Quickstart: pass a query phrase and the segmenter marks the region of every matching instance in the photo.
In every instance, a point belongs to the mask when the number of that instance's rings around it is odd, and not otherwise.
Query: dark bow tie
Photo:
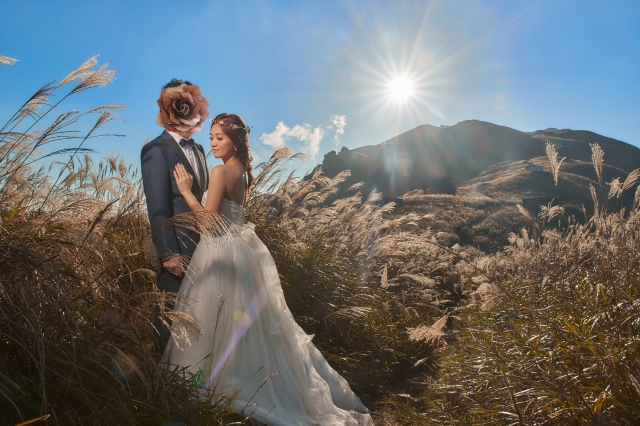
[[[179,143],[181,147],[189,146],[193,147],[195,143],[193,139],[192,138],[188,139],[183,139],[185,138],[181,139]]]

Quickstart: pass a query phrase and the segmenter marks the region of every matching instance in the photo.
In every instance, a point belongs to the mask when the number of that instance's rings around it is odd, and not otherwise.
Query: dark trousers
[[[159,357],[162,357],[171,335],[170,331],[161,319],[161,306],[156,306],[154,319],[153,323],[156,330],[154,334],[156,350]],[[165,269],[162,266],[158,275],[157,285],[159,291],[177,293],[181,284],[183,276],[178,277],[170,273]],[[173,301],[166,301],[164,307],[166,312],[173,310],[174,306]],[[171,322],[165,315],[164,320],[171,325]]]

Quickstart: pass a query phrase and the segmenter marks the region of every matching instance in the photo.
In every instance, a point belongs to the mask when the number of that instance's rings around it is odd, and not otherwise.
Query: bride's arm
[[[194,195],[191,190],[193,182],[193,176],[188,173],[182,164],[178,163],[174,170],[174,176],[179,190],[182,195],[187,203],[192,212],[205,210],[204,208],[197,199]]]
[[[223,165],[219,165],[214,167],[211,171],[207,196],[205,204],[205,210],[218,212],[220,208],[224,194],[226,178],[225,173],[225,169]]]
[[[221,165],[214,167],[211,172],[206,202],[206,208],[201,205],[191,191],[193,178],[179,162],[174,170],[174,174],[178,188],[191,210],[192,211],[201,211],[206,210],[218,212],[222,201],[225,186],[224,169]]]

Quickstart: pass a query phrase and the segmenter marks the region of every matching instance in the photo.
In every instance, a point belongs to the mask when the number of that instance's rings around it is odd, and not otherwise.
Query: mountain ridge
[[[350,150],[344,146],[338,154],[335,150],[327,153],[319,166],[327,176],[332,177],[347,169],[351,170],[351,177],[342,184],[344,188],[360,181],[364,182],[363,193],[376,189],[382,192],[384,198],[394,198],[417,189],[448,193],[477,179],[492,167],[520,162],[533,163],[544,163],[546,142],[554,143],[560,157],[567,157],[563,166],[565,170],[571,169],[579,175],[591,181],[598,182],[593,168],[575,167],[582,163],[591,163],[591,143],[598,143],[605,152],[605,177],[612,179],[615,174],[622,177],[640,165],[640,149],[630,144],[585,130],[558,129],[552,128],[530,132],[524,132],[504,126],[478,120],[464,120],[452,126],[421,125],[375,145],[367,145]]]

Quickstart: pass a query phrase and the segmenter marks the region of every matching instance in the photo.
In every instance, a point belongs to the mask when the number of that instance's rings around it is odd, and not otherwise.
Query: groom
[[[156,122],[165,129],[161,135],[143,146],[141,154],[141,167],[143,183],[151,229],[152,239],[162,266],[157,276],[157,286],[159,291],[168,292],[178,292],[182,280],[183,272],[180,260],[181,256],[191,257],[199,240],[199,235],[193,231],[168,225],[166,221],[177,214],[190,212],[190,208],[178,190],[173,173],[176,164],[181,163],[194,178],[192,190],[199,202],[208,188],[208,175],[204,149],[190,137],[201,129],[208,115],[208,102],[201,94],[198,87],[187,81],[173,79],[163,87],[158,102],[160,108]],[[170,337],[170,332],[161,319],[161,309],[158,305],[154,318],[156,351],[162,355]],[[164,309],[173,310],[173,303],[166,301]]]

